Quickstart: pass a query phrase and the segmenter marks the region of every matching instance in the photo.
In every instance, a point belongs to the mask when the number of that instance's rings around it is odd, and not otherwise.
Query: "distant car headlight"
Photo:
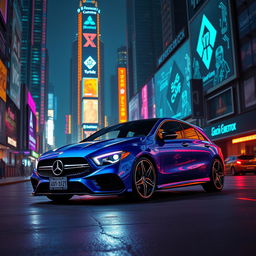
[[[99,166],[107,165],[116,163],[118,162],[122,159],[126,158],[130,153],[128,152],[120,151],[116,151],[118,152],[113,152],[100,155],[92,158],[95,164]]]

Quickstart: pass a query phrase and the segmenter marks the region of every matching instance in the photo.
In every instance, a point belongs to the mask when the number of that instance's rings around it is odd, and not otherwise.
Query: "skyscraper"
[[[145,1],[131,0],[127,0],[127,35],[128,57],[128,77],[129,97],[131,97],[143,86],[146,81],[156,69],[157,58],[159,57],[162,52],[162,36],[161,13],[161,9],[160,0],[149,0]]]
[[[45,147],[45,128],[47,114],[48,86],[48,53],[46,47],[46,38],[47,16],[47,0],[34,0],[32,1],[22,0],[22,26],[23,30],[22,49],[21,55],[22,61],[22,82],[28,85],[29,89],[36,104],[36,110],[39,123],[40,145],[40,151],[43,151]]]
[[[175,37],[182,28],[187,25],[187,10],[186,1],[174,0],[161,0],[161,7],[162,25],[162,29],[163,47],[164,49],[173,41]]]
[[[88,136],[91,133],[97,130],[101,125],[101,118],[99,113],[101,109],[100,103],[101,101],[101,67],[100,26],[100,10],[98,7],[98,2],[94,0],[81,0],[77,11],[78,15],[78,67],[77,80],[78,96],[77,98],[78,118],[77,122],[78,126],[78,139]]]

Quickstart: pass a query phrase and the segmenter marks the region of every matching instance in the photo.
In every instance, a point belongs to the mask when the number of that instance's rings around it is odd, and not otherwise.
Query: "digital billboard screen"
[[[148,91],[148,117],[151,118],[155,118],[156,116],[156,108],[155,101],[154,84],[154,79],[152,79],[147,83]]]
[[[119,67],[118,70],[118,93],[119,111],[119,122],[125,122],[128,120],[127,113],[127,79],[126,68]]]
[[[29,106],[28,109],[28,149],[35,151],[36,151],[36,116],[30,108]]]
[[[189,49],[189,43],[187,40],[179,49],[157,72],[154,77],[155,88],[156,108],[156,117],[170,117],[182,119],[191,115],[191,104],[190,87],[191,71]]]
[[[6,91],[7,75],[7,69],[3,62],[2,62],[0,58],[0,98],[4,101],[6,102]]]
[[[83,82],[82,91],[83,89],[82,97],[98,97],[98,79],[96,78],[83,78]]]
[[[230,4],[228,0],[217,0],[215,1],[208,1],[192,20],[189,25],[190,31],[190,35],[192,36],[191,43],[192,75],[194,79],[202,79],[204,88],[206,91],[228,82],[236,77],[235,59],[232,30],[232,25],[230,17]]]
[[[98,122],[98,100],[94,99],[83,99],[82,106],[82,114],[83,112],[82,118],[83,124],[97,124]]]
[[[6,107],[5,120],[6,134],[7,144],[8,144],[16,148],[17,148],[18,144],[17,140],[18,122],[18,111],[17,107],[13,104],[9,98],[7,98]]]
[[[147,119],[149,115],[147,114],[149,114],[148,107],[148,86],[147,84],[143,86],[141,90],[140,97],[141,95],[141,99],[140,114],[140,118],[143,119]]]
[[[4,100],[3,102],[0,98],[0,143],[4,144],[6,143],[5,132],[5,105]]]

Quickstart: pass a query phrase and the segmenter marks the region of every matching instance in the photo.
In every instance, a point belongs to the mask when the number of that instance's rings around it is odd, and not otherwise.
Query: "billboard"
[[[82,89],[82,97],[90,97],[97,98],[98,96],[98,79],[96,78],[83,78]]]
[[[0,13],[3,18],[5,23],[7,22],[7,10],[8,0],[1,0],[0,3]]]
[[[1,144],[5,144],[6,143],[5,132],[5,102],[0,99],[0,142]]]
[[[99,103],[98,96],[98,91],[100,76],[99,72],[100,70],[100,36],[98,22],[99,24],[99,18],[100,10],[98,7],[97,2],[94,1],[90,2],[81,1],[80,6],[78,10],[78,121],[79,125],[82,125],[84,132],[89,126],[88,130],[90,130],[91,126],[87,124],[98,124],[93,126],[97,131],[99,119],[98,115]],[[90,115],[90,108],[93,113]],[[96,98],[93,100],[90,98]],[[82,99],[82,104],[80,103]]]
[[[157,72],[154,77],[155,90],[156,106],[156,117],[171,117],[181,119],[187,117],[191,114],[191,103],[190,88],[191,70],[189,48],[189,41],[186,41],[179,49]]]
[[[20,76],[21,70],[20,56],[21,48],[21,31],[22,29],[20,21],[21,19],[20,14],[17,9],[16,2],[14,2],[13,14],[12,31],[12,43],[11,47],[12,47],[11,56],[11,60],[10,81],[10,90],[8,93],[10,97],[16,105],[19,109],[20,107],[20,100],[21,80]]]
[[[36,104],[30,92],[28,90],[27,97],[27,101],[28,105],[33,113],[36,115]]]
[[[152,79],[147,83],[148,89],[148,114],[149,118],[155,118],[156,116],[156,109],[155,100],[154,83],[154,79]]]
[[[82,120],[83,124],[97,124],[98,122],[98,100],[96,99],[83,99],[82,106],[83,111],[82,116]]]
[[[6,102],[6,91],[7,75],[7,69],[1,60],[0,58],[0,98],[4,101]]]
[[[148,107],[148,86],[147,84],[142,87],[140,95],[141,97],[140,115],[140,118],[143,119],[148,119],[149,114]]]
[[[131,121],[140,119],[139,106],[140,105],[139,102],[139,94],[137,94],[130,100],[129,105],[129,120]]]
[[[119,123],[125,122],[128,120],[127,111],[127,77],[126,68],[122,67],[119,67],[118,70],[118,93],[119,111]]]
[[[30,108],[29,106],[28,109],[28,149],[31,150],[36,151],[36,116]]]
[[[6,130],[6,134],[7,144],[16,148],[17,148],[18,144],[17,141],[17,137],[18,127],[17,129],[18,123],[18,111],[15,105],[11,101],[8,97],[6,104],[5,123]]]
[[[208,90],[216,87],[228,82],[236,77],[235,59],[232,30],[232,25],[230,15],[230,2],[227,0],[218,0],[214,1],[208,1],[199,12],[191,21],[189,25],[190,31],[190,35],[192,35],[191,44],[191,54],[193,74],[192,75],[194,79],[202,79],[203,81],[204,90]]]

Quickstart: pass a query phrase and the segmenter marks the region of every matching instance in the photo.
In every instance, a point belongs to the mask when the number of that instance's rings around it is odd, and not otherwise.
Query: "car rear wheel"
[[[145,200],[151,198],[156,188],[156,170],[152,162],[148,159],[144,157],[142,157],[136,161],[134,169],[133,182],[133,196],[137,199]]]
[[[73,195],[48,195],[47,197],[51,200],[55,202],[60,203],[66,202],[73,197],[71,196]]]
[[[238,175],[237,174],[234,167],[232,167],[231,170],[231,174],[234,176]]]
[[[207,183],[202,185],[205,191],[208,192],[215,192],[220,191],[223,189],[224,183],[224,169],[222,164],[220,160],[219,159],[215,159],[212,165],[210,178],[210,182]]]

